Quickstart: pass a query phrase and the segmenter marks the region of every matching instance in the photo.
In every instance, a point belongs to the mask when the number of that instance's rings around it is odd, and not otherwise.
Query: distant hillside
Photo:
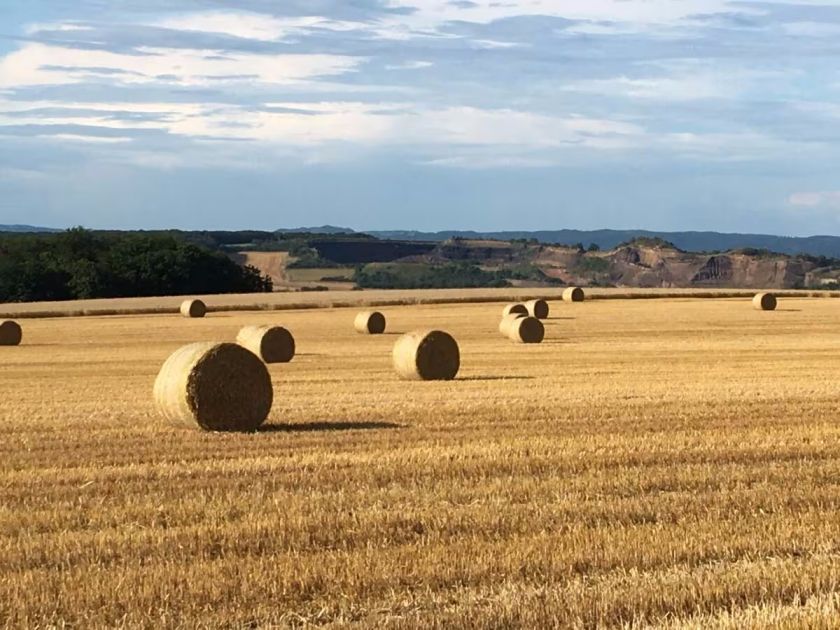
[[[838,244],[840,237],[815,237],[808,239],[705,233],[678,233],[669,236],[685,237],[675,245],[649,232],[610,247],[598,247],[598,235],[606,235],[600,243],[611,243],[625,232],[516,232],[510,240],[459,237],[440,240],[445,233],[429,235],[407,232],[387,233],[401,238],[385,239],[336,227],[331,234],[309,232],[320,228],[305,228],[303,232],[228,231],[92,232],[78,229],[55,234],[8,233],[0,235],[0,299],[27,299],[33,295],[56,295],[55,299],[86,295],[141,295],[227,291],[227,287],[250,282],[258,289],[274,282],[278,289],[326,289],[354,284],[361,288],[406,288],[569,285],[662,288],[716,287],[721,288],[833,289],[840,286],[840,256],[778,253],[770,250],[795,247],[794,242],[816,243],[823,238]],[[173,272],[149,265],[149,247],[154,255],[163,247],[162,260],[172,252],[207,260],[217,270],[196,274],[196,279],[210,283],[199,292],[188,282],[172,287]],[[129,268],[118,287],[112,284],[124,268]],[[739,246],[717,251],[720,245],[729,242]],[[113,249],[113,254],[100,259],[99,252]],[[147,276],[142,287],[137,285],[138,274]],[[241,267],[219,264],[235,260]],[[43,268],[33,277],[33,266]],[[44,255],[54,250],[63,256]],[[18,230],[35,229],[15,226]]]
[[[55,233],[63,231],[58,229],[25,225],[0,225],[0,232],[25,233]]]
[[[412,288],[494,286],[547,286],[566,285],[656,288],[718,288],[833,289],[840,286],[840,258],[805,255],[787,255],[754,248],[741,248],[723,252],[687,252],[659,238],[641,237],[608,249],[539,243],[531,240],[451,239],[443,241],[379,240],[344,238],[311,238],[290,256],[287,269],[296,273],[309,269],[313,281],[333,281],[341,274],[361,288]],[[272,272],[261,263],[253,262],[265,274]]]
[[[790,255],[805,254],[840,258],[840,236],[787,237],[770,235],[706,232],[661,232],[641,230],[599,230],[591,231],[569,230],[548,231],[513,231],[491,232],[456,231],[430,232],[404,231],[370,231],[365,233],[384,239],[431,241],[443,241],[457,237],[471,239],[495,239],[500,240],[535,239],[541,243],[582,244],[586,247],[593,243],[602,249],[612,249],[623,243],[641,237],[664,239],[682,250],[692,252],[718,252],[749,248],[762,249]]]
[[[429,255],[413,258],[413,262],[430,264],[473,263],[485,271],[499,274],[516,284],[555,283],[572,285],[656,288],[680,288],[703,287],[796,289],[801,288],[834,288],[840,281],[840,259],[805,255],[793,256],[750,248],[743,248],[720,253],[686,252],[659,238],[644,237],[629,241],[609,250],[586,251],[577,247],[537,244],[518,241],[504,241],[457,239],[442,242]]]
[[[352,234],[356,231],[352,229],[328,225],[316,227],[284,228],[276,230],[276,233],[283,234]]]

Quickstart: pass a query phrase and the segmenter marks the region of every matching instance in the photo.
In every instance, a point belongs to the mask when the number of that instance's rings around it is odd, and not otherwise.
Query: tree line
[[[78,228],[55,234],[0,234],[0,302],[64,300],[98,298],[204,294],[267,292],[273,289],[271,280],[254,267],[239,265],[223,253],[189,242],[178,236],[158,233],[98,233]]]

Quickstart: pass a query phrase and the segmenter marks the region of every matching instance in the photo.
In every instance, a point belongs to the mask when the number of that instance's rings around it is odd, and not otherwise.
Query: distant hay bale
[[[249,350],[259,357],[266,363],[286,363],[291,361],[295,355],[295,341],[293,336],[286,328],[279,326],[252,326],[244,326],[240,331],[236,340],[238,344]]]
[[[357,314],[354,321],[354,326],[356,331],[363,334],[380,334],[384,333],[386,326],[386,319],[382,313],[377,311],[365,311]]]
[[[180,307],[180,312],[184,317],[191,318],[202,318],[206,315],[207,311],[206,305],[203,301],[196,299],[184,300]]]
[[[753,297],[753,305],[755,309],[765,311],[772,311],[776,309],[777,305],[777,300],[774,294],[766,292],[760,292]]]
[[[545,334],[545,327],[539,319],[532,317],[525,317],[511,321],[508,327],[508,337],[512,340],[518,343],[533,344],[537,344],[543,341]]]
[[[524,316],[528,316],[528,308],[524,305],[526,304],[518,303],[507,304],[504,308],[502,316],[503,318],[515,313],[518,313]]]
[[[446,332],[434,330],[425,330],[412,332],[404,335],[397,341],[393,349],[393,360],[396,371],[402,378],[414,380],[449,380],[454,379],[458,372],[460,365],[460,354],[458,345],[454,338]]]
[[[255,431],[269,415],[273,400],[272,382],[266,366],[255,354],[237,344],[229,343],[201,342],[182,347],[173,353],[162,366],[154,385],[154,400],[159,413],[171,423],[214,431]]]
[[[527,313],[516,312],[509,315],[503,317],[499,325],[499,332],[505,337],[509,336],[509,328],[516,320],[528,317]]]
[[[539,299],[532,300],[525,303],[529,315],[538,319],[546,319],[549,314],[549,305],[545,300]]]
[[[0,323],[0,346],[16,346],[20,344],[22,340],[22,331],[21,327],[17,322],[10,320],[2,320]]]
[[[583,302],[585,298],[584,291],[579,287],[569,287],[564,290],[562,297],[563,301],[570,302]]]

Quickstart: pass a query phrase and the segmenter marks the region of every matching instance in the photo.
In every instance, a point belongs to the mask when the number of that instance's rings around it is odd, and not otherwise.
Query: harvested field
[[[287,266],[289,261],[289,256],[287,252],[274,252],[244,251],[232,256],[233,259],[240,264],[246,265],[250,265],[260,270],[261,273],[270,277],[276,289],[289,283]]]
[[[352,283],[355,272],[355,269],[341,268],[293,268],[286,271],[288,278],[291,283],[297,283],[301,284],[312,283],[327,285],[336,284],[336,280],[324,280],[324,278],[343,278],[345,283]]]
[[[351,625],[362,627],[725,627],[832,627],[840,609],[840,389],[836,372],[840,350],[838,301],[786,298],[772,317],[751,308],[750,296],[735,300],[598,300],[572,305],[553,300],[542,345],[513,345],[496,330],[503,302],[390,307],[385,335],[361,336],[348,325],[356,309],[221,313],[190,321],[173,314],[27,320],[24,345],[0,350],[0,625],[31,627],[48,625],[154,627]],[[293,363],[269,366],[277,396],[266,426],[256,434],[216,434],[170,427],[155,411],[151,387],[164,360],[184,343],[232,339],[243,326],[276,323],[294,329],[298,352]],[[459,342],[462,366],[454,382],[406,382],[395,374],[390,353],[398,334],[419,328],[448,330]]]

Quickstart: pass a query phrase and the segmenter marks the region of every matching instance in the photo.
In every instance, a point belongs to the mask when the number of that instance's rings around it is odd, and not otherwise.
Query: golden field
[[[537,627],[752,628],[838,627],[840,601],[840,301],[822,299],[781,299],[778,312],[755,312],[747,299],[684,299],[553,302],[543,345],[513,345],[496,331],[503,303],[397,306],[386,308],[389,335],[361,337],[352,330],[356,309],[330,308],[276,312],[217,312],[202,320],[150,315],[23,320],[24,346],[0,349],[0,623],[13,627],[259,627],[532,628]],[[283,323],[297,336],[298,355],[291,364],[271,366],[276,401],[267,427],[256,434],[211,434],[167,427],[154,412],[151,390],[158,369],[171,352],[189,341],[234,339],[241,325]],[[419,383],[398,381],[390,362],[395,333],[422,327],[447,329],[460,343],[463,365],[456,381]]]

